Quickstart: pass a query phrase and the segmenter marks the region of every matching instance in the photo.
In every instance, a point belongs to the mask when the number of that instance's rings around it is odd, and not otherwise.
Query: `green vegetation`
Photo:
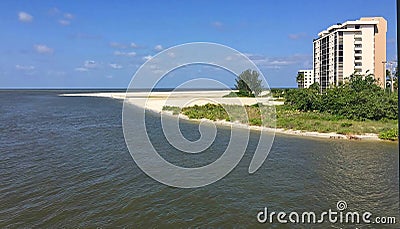
[[[276,127],[278,128],[309,131],[321,132],[322,133],[334,132],[345,135],[371,133],[379,134],[379,137],[383,139],[393,140],[397,140],[397,120],[390,120],[386,119],[378,121],[368,120],[363,121],[346,119],[340,116],[327,113],[313,112],[303,112],[291,109],[290,107],[284,105],[282,106],[276,106]],[[236,105],[225,105],[207,104],[202,106],[185,107],[180,112],[192,119],[201,119],[203,118],[216,121],[216,120],[237,121],[241,123],[258,126],[262,126],[261,112],[269,107],[265,106],[254,105],[250,106],[244,106],[248,115],[248,121],[242,106]],[[181,108],[175,107],[164,107],[164,110],[170,110],[177,111]],[[264,119],[264,125],[270,127],[267,119]],[[228,111],[231,115],[231,118],[228,114]]]
[[[173,115],[177,115],[181,112],[181,108],[174,106],[165,106],[161,109],[164,111],[171,111]]]
[[[303,112],[298,110],[294,110],[284,104],[283,106],[276,106],[277,116],[277,127],[280,128],[299,130],[313,131],[323,133],[334,132],[348,135],[357,134],[372,133],[379,134],[388,130],[389,129],[397,129],[397,120],[393,120],[383,119],[378,121],[370,120],[363,120],[365,121],[347,119],[343,117],[325,112],[317,112],[313,111]]]
[[[349,135],[356,134],[373,133],[378,134],[379,138],[387,140],[397,140],[398,136],[397,121],[398,114],[397,103],[398,93],[389,93],[377,86],[372,76],[352,75],[349,82],[340,86],[327,89],[324,93],[320,93],[320,88],[318,84],[314,84],[305,89],[271,89],[273,97],[285,98],[285,104],[281,106],[271,107],[257,104],[250,106],[208,104],[201,106],[186,107],[181,109],[176,107],[164,107],[165,110],[171,110],[176,113],[182,113],[192,119],[200,119],[204,118],[214,120],[238,121],[238,122],[251,125],[271,127],[272,120],[276,120],[276,127],[279,128],[308,131],[312,131],[324,133],[331,132]],[[276,109],[276,116],[272,117],[267,115],[273,113],[270,109]]]
[[[348,83],[327,89],[324,93],[319,93],[319,85],[315,84],[306,89],[289,90],[284,94],[285,100],[286,98],[285,104],[292,109],[306,112],[307,111],[325,112],[331,114],[337,115],[347,119],[364,121],[365,120],[398,119],[398,109],[397,107],[398,97],[397,93],[388,93],[375,84],[375,81],[372,76],[365,76],[353,74]]]
[[[398,130],[397,128],[393,128],[385,131],[380,132],[379,134],[379,138],[383,139],[388,140],[396,141],[398,138]]]
[[[304,73],[300,72],[298,74],[297,73],[296,82],[301,85],[303,84],[304,80]]]
[[[259,73],[257,71],[248,69],[241,73],[235,80],[236,81],[235,88],[238,92],[233,92],[223,97],[254,97],[259,95],[262,91],[262,81],[259,77]]]

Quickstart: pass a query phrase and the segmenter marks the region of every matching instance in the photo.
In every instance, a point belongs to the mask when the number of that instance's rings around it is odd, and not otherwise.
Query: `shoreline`
[[[286,135],[307,137],[329,139],[335,139],[352,140],[375,141],[386,141],[379,138],[377,134],[372,133],[361,135],[347,135],[335,133],[336,132],[325,133],[309,131],[288,129],[280,128],[274,128],[258,126],[250,125],[245,124],[237,122],[230,122],[223,120],[217,120],[215,121],[207,119],[191,119],[184,115],[183,114],[175,115],[170,111],[161,111],[156,113],[180,118],[188,121],[192,121],[197,123],[202,122],[206,122],[213,123],[219,126],[231,127],[242,128],[256,131],[260,131],[273,132]]]
[[[176,106],[181,107],[197,105],[203,105],[207,103],[216,103],[237,104],[239,100],[240,104],[250,105],[258,102],[253,98],[234,97],[232,98],[222,98],[222,96],[228,94],[230,91],[194,91],[184,92],[154,92],[150,93],[142,92],[132,92],[128,94],[124,92],[104,93],[100,92],[96,93],[75,93],[59,94],[59,96],[72,97],[99,97],[116,99],[120,100],[124,100],[127,94],[128,102],[133,105],[141,108],[146,107],[147,110],[160,114],[178,117],[186,120],[198,122],[204,121],[211,122],[217,125],[242,128],[247,128],[251,130],[261,131],[265,131],[269,132],[274,131],[278,133],[287,135],[309,137],[329,139],[359,140],[368,141],[379,141],[392,142],[392,141],[380,139],[377,134],[372,133],[368,133],[360,135],[346,135],[333,132],[329,133],[324,133],[309,131],[298,130],[279,128],[271,128],[249,125],[236,122],[230,122],[223,120],[219,120],[215,121],[206,119],[190,119],[182,114],[175,115],[170,111],[164,111],[161,109],[165,106]],[[281,102],[273,101],[265,101],[274,105],[281,105]]]

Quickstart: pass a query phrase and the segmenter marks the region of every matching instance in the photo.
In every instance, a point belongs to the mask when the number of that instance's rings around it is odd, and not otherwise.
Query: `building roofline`
[[[320,38],[326,35],[332,33],[328,31],[334,30],[338,30],[348,25],[376,25],[380,22],[377,20],[373,20],[376,18],[381,18],[379,17],[372,17],[370,18],[360,18],[359,20],[353,21],[347,21],[343,23],[338,23],[329,27],[325,30],[324,30],[319,33],[318,32],[318,37]],[[370,19],[368,20],[360,20],[362,19]]]

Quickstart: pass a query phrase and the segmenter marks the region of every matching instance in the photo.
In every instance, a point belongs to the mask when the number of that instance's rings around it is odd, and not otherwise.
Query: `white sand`
[[[267,105],[282,105],[284,102],[276,101],[272,101],[265,98],[245,98],[241,97],[227,98],[223,98],[223,96],[229,94],[230,91],[180,91],[178,92],[154,92],[150,93],[144,92],[137,92],[123,93],[119,92],[105,93],[85,93],[63,94],[59,96],[79,96],[100,97],[104,97],[124,100],[126,96],[129,103],[139,107],[159,113],[172,114],[169,112],[163,112],[162,109],[165,106],[173,106],[184,107],[196,105],[204,105],[208,103],[218,104],[241,105],[251,105],[257,103],[261,103]],[[338,139],[374,140],[380,140],[377,134],[351,135],[346,135],[334,133],[323,133],[294,130],[276,129],[275,132],[279,133],[302,136],[323,138]],[[244,128],[249,128],[253,130],[268,131],[272,131],[274,129],[256,126],[250,126],[243,124],[224,121],[215,121],[216,124],[227,126],[236,126]],[[185,118],[182,114],[179,116]]]

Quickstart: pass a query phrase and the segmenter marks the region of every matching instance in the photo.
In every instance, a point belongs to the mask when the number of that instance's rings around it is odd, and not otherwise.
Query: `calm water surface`
[[[272,211],[308,211],[321,212],[330,209],[336,210],[336,201],[343,200],[347,202],[349,211],[370,211],[375,216],[396,216],[399,222],[398,148],[396,143],[326,140],[278,135],[264,165],[252,176],[247,171],[258,140],[258,132],[252,132],[249,145],[242,161],[227,177],[209,186],[195,189],[181,189],[165,186],[148,177],[136,166],[127,149],[122,132],[121,115],[122,102],[104,98],[72,97],[59,97],[57,91],[1,91],[0,99],[0,227],[113,227],[122,226],[142,228],[155,227],[225,227],[328,228],[352,228],[356,226],[364,228],[385,228],[381,225],[359,225],[343,224],[305,225],[259,224],[256,218],[257,212],[265,207]],[[194,160],[172,148],[161,134],[160,124],[158,115],[150,114],[146,124],[151,127],[150,138],[169,161],[179,164],[183,160],[187,164],[196,166],[209,163],[218,158],[225,149],[230,136],[229,130],[219,128],[216,141],[209,149]],[[197,126],[183,121],[181,125],[185,137],[196,139],[199,135]],[[398,224],[385,226],[389,228],[399,228]]]

